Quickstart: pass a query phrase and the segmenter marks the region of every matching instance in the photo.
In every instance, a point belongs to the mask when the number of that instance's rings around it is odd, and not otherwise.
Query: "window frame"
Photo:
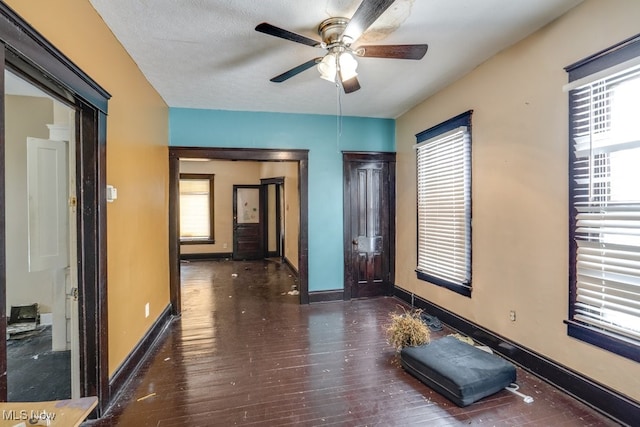
[[[422,270],[417,266],[415,271],[418,279],[448,289],[464,296],[471,297],[472,287],[472,198],[471,192],[472,172],[472,109],[423,131],[416,135],[416,185],[416,244],[417,264],[419,264],[421,250],[420,237],[420,212],[419,175],[420,167],[418,155],[418,150],[421,144],[445,135],[458,128],[465,127],[468,138],[467,146],[468,157],[465,162],[466,171],[464,171],[468,176],[465,182],[465,195],[468,199],[464,202],[467,206],[465,225],[466,256],[464,265],[466,280],[458,282],[439,277]]]
[[[196,239],[186,239],[182,237],[180,230],[178,234],[179,242],[182,245],[215,244],[215,236],[214,227],[215,223],[214,208],[214,174],[190,173],[181,173],[179,177],[178,188],[178,198],[180,199],[182,195],[179,189],[180,182],[184,180],[196,180],[201,181],[205,180],[209,181],[209,219],[210,235],[208,238]],[[180,229],[180,219],[178,219],[178,225]]]
[[[577,189],[574,177],[579,173],[573,167],[577,160],[574,148],[574,140],[576,136],[572,124],[573,97],[570,92],[568,96],[569,139],[568,143],[569,157],[569,251],[569,297],[568,318],[565,322],[568,336],[572,337],[640,363],[640,342],[630,338],[601,329],[575,319],[578,289],[577,278],[577,269],[578,244],[576,240],[577,228],[577,211],[573,196]],[[634,64],[640,64],[640,35],[636,35],[613,46],[588,57],[564,68],[568,75],[569,83],[564,89],[569,92],[581,86],[583,81],[590,80],[596,81],[623,70]]]

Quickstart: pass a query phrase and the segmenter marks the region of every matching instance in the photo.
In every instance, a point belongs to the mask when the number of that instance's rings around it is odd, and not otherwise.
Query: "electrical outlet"
[[[145,318],[148,318],[150,313],[150,306],[148,302],[145,305]]]
[[[223,243],[223,247],[225,250],[228,246],[227,245],[227,243]]]
[[[511,310],[509,314],[509,317],[511,321],[515,322],[516,320],[516,312],[515,310]]]

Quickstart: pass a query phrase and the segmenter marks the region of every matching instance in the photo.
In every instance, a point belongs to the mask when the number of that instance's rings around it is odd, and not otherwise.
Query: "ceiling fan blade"
[[[275,26],[265,22],[256,25],[255,30],[263,33],[284,39],[303,44],[313,47],[318,47],[322,44],[317,41],[295,33],[289,31]]]
[[[286,80],[312,67],[323,59],[319,57],[308,61],[289,70],[277,76],[270,79],[270,81],[278,83],[284,82]]]
[[[357,78],[355,76],[351,78],[341,82],[345,93],[348,94],[356,91],[360,89],[361,88]]]
[[[419,60],[423,58],[426,53],[428,48],[428,44],[414,44],[410,45],[375,45],[361,46],[353,52],[358,56],[363,57],[390,58],[395,59],[406,59]]]
[[[362,2],[347,25],[342,35],[342,38],[345,43],[350,44],[356,41],[381,14],[388,9],[388,7],[396,0],[363,0]]]

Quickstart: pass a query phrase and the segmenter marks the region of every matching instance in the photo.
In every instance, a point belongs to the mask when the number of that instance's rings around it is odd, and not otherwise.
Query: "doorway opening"
[[[264,227],[265,231],[264,236],[265,258],[275,258],[283,261],[285,257],[285,237],[289,235],[285,232],[287,220],[285,216],[287,209],[287,205],[285,195],[285,177],[275,177],[269,178],[261,179],[261,184],[264,196]]]
[[[169,193],[170,213],[170,269],[171,299],[173,314],[179,314],[181,310],[180,281],[180,260],[179,217],[179,182],[181,161],[190,160],[195,164],[195,158],[199,161],[223,160],[238,162],[259,162],[263,164],[287,163],[295,168],[297,185],[284,186],[289,191],[294,191],[297,207],[297,215],[291,211],[291,216],[296,218],[297,233],[290,233],[296,240],[296,244],[289,244],[290,255],[297,266],[300,303],[309,303],[308,288],[308,233],[307,229],[308,219],[307,205],[308,183],[308,150],[276,150],[213,148],[191,148],[171,147],[169,151],[170,165],[170,189]],[[216,229],[215,244],[220,246],[231,259],[233,255],[233,236],[226,237]],[[261,235],[259,244],[263,249],[261,257],[267,252],[263,250],[269,246],[267,233]],[[225,204],[233,203],[234,197],[220,197],[216,194],[216,203]],[[262,186],[263,191],[259,191],[259,197],[264,200],[266,188]],[[269,221],[265,217],[263,212],[257,212],[262,221]],[[232,167],[240,163],[228,163]],[[230,210],[228,217],[230,221],[232,215]],[[220,213],[216,212],[216,218],[220,218]],[[260,175],[253,182],[260,181]],[[280,244],[280,248],[284,248],[286,244]]]
[[[55,99],[10,71],[5,71],[5,196],[6,304],[11,312],[7,329],[7,367],[8,401],[45,401],[80,397],[77,273],[77,241],[75,151],[75,110]],[[14,315],[26,306],[32,307],[32,316]]]

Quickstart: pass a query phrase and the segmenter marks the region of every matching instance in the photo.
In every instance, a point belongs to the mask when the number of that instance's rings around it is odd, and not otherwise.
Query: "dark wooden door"
[[[254,259],[259,259],[264,257],[262,212],[263,203],[261,185],[233,185],[233,260]]]
[[[344,185],[345,234],[344,238],[345,262],[345,299],[388,295],[392,293],[394,260],[394,247],[395,157],[394,153],[343,153],[345,187]]]

